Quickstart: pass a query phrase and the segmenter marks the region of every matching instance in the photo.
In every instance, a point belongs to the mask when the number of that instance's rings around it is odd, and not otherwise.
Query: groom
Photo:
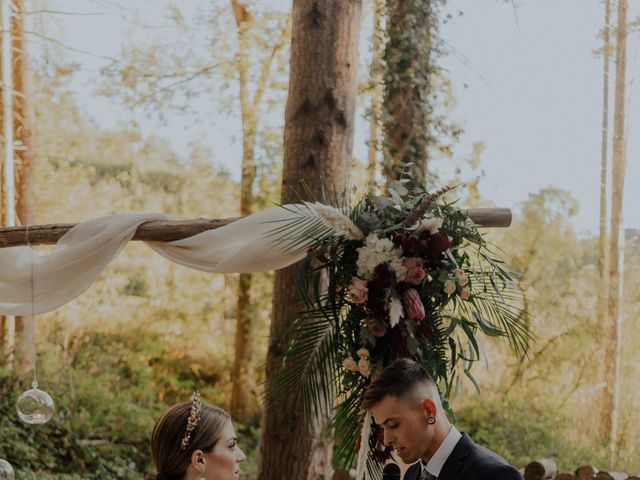
[[[461,433],[449,422],[443,409],[436,384],[419,364],[409,359],[398,359],[387,367],[369,386],[364,395],[363,407],[371,411],[376,423],[384,432],[384,444],[393,448],[404,463],[410,464],[420,460],[406,471],[403,480],[490,480],[522,480],[520,473],[503,459],[489,450],[473,442],[466,433]]]

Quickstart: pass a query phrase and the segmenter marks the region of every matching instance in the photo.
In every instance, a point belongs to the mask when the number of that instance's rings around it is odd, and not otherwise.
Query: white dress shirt
[[[462,434],[452,425],[447,435],[442,443],[431,458],[426,465],[421,460],[421,465],[423,472],[425,470],[432,475],[437,478],[440,474],[444,464],[452,452],[454,448],[462,436]]]

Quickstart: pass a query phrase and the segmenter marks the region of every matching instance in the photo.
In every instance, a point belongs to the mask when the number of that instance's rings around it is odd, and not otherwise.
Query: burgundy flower
[[[403,239],[403,235],[401,233],[397,232],[392,232],[390,236],[392,241],[396,244],[399,245],[400,245]]]
[[[447,234],[439,233],[438,234],[432,235],[429,242],[429,255],[434,258],[438,258],[451,246],[451,242]]]
[[[374,268],[374,274],[375,280],[378,280],[386,286],[389,286],[395,274],[392,272],[386,264],[380,264]]]
[[[425,247],[421,241],[414,235],[409,235],[402,239],[401,244],[402,250],[406,255],[415,256],[423,256],[425,252]]]
[[[403,294],[403,298],[406,312],[409,319],[419,323],[425,318],[425,309],[418,292],[416,289],[411,288],[406,290]]]

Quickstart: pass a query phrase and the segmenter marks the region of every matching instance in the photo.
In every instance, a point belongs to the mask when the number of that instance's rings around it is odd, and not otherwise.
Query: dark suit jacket
[[[491,451],[473,442],[467,434],[463,433],[460,439],[444,464],[438,480],[520,480],[523,479],[519,472],[502,458]],[[404,476],[404,480],[419,480],[421,473],[421,463],[419,462],[409,467]]]

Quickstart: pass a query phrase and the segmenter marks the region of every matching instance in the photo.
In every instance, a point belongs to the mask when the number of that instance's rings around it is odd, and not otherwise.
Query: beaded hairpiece
[[[189,444],[193,432],[201,418],[201,407],[200,394],[197,390],[192,394],[191,399],[192,404],[191,406],[189,415],[185,434],[181,442],[181,449],[185,450]]]

